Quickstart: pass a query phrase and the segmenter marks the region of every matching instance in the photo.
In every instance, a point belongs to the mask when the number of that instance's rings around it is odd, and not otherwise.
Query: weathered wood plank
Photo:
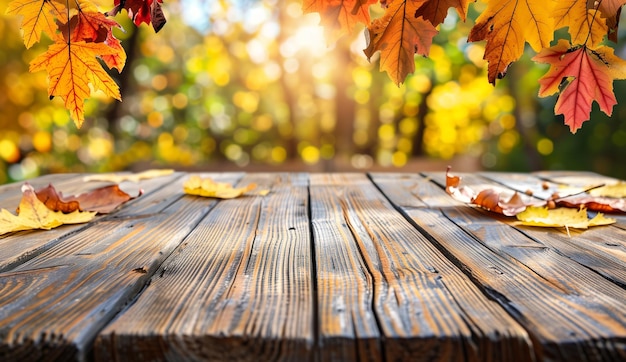
[[[596,361],[624,359],[626,352],[623,342],[626,335],[626,311],[623,307],[626,293],[623,289],[601,277],[586,267],[574,262],[540,240],[531,239],[511,226],[501,222],[498,217],[467,206],[463,208],[443,208],[439,211],[420,209],[404,209],[405,213],[455,259],[477,283],[524,325],[531,334],[539,359],[582,360]],[[463,183],[477,189],[485,184],[485,180],[465,175]],[[445,174],[428,174],[441,183],[445,182]],[[404,197],[411,197],[408,189]],[[399,203],[405,201],[401,196]]]
[[[325,200],[324,205],[340,205],[343,221],[351,231],[353,240],[362,257],[362,261],[356,265],[344,265],[353,269],[363,263],[367,270],[354,273],[369,273],[373,284],[372,297],[372,309],[384,341],[383,350],[384,358],[388,360],[431,360],[435,359],[456,360],[532,360],[534,356],[530,341],[525,331],[498,305],[484,296],[482,292],[424,236],[399,213],[387,201],[364,175],[337,174],[312,176],[311,189],[311,199]],[[330,291],[335,298],[344,293],[340,285],[334,288],[325,280],[320,279],[318,289]],[[320,276],[331,261],[320,258],[317,261]],[[327,304],[333,301],[320,294],[320,304]],[[325,331],[324,323],[332,324],[334,320],[322,320],[320,330]],[[336,221],[327,227],[342,228]],[[334,317],[332,313],[326,314],[320,316]],[[367,310],[359,312],[365,316]]]
[[[265,197],[247,197],[221,201],[209,215],[202,220],[177,251],[164,264],[137,301],[101,333],[96,342],[95,355],[97,360],[135,360],[138,355],[146,359],[201,360],[307,360],[311,357],[314,341],[314,286],[308,214],[307,175],[260,174],[244,178],[242,184],[256,182],[260,189],[271,187],[271,193]]]
[[[383,360],[383,346],[373,307],[374,297],[373,278],[348,224],[348,205],[344,198],[347,186],[344,178],[319,175],[312,175],[310,190],[311,218],[316,264],[318,299],[318,314],[320,357],[321,361],[344,361],[365,360],[378,361]],[[356,183],[355,187],[362,186]]]
[[[7,272],[0,274],[0,355],[4,360],[35,360],[44,359],[81,360],[85,359],[97,334],[125,304],[135,297],[163,261],[183,240],[215,203],[210,201],[182,195],[182,180],[174,181],[179,191],[177,200],[170,204],[164,204],[159,212],[120,219],[111,218],[98,220],[79,232],[67,236],[41,254]]]
[[[182,190],[180,184],[173,182],[183,175],[179,173],[170,176],[142,181],[141,184],[122,183],[121,187],[132,195],[138,195],[139,184],[146,194],[121,206],[117,213],[106,216],[99,215],[92,222],[84,224],[66,225],[50,230],[42,230],[24,231],[0,236],[0,272],[6,271],[46,251],[70,235],[89,227],[103,219],[133,214],[138,215],[144,207],[152,207],[156,205],[157,209],[163,209],[162,199],[154,202],[155,197],[167,197],[171,199],[179,198]],[[45,177],[41,179],[31,180],[36,188],[46,187],[51,182],[60,191],[67,195],[74,195],[89,191],[110,184],[109,182],[83,182],[83,176],[74,174],[57,174],[52,177]],[[19,204],[21,197],[20,187],[1,187],[1,194],[7,196],[1,201],[0,208],[15,209]],[[153,193],[153,191],[162,189],[164,185],[170,185],[165,192]],[[178,187],[175,193],[172,187]]]

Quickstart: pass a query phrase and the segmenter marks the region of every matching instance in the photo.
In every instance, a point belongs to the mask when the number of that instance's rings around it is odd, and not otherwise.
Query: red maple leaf
[[[626,62],[614,55],[612,47],[600,46],[595,49],[584,46],[571,47],[570,43],[565,40],[560,40],[557,45],[543,50],[532,59],[537,62],[550,64],[551,66],[547,73],[539,80],[540,85],[539,96],[545,97],[561,91],[555,106],[555,114],[563,114],[571,132],[575,133],[590,116],[593,101],[597,102],[601,110],[610,117],[612,109],[617,102],[613,90],[613,79],[626,79]]]
[[[107,12],[107,15],[114,16],[123,9],[126,9],[130,18],[132,19],[136,26],[138,26],[142,23],[151,24],[157,33],[164,25],[166,21],[161,5],[163,0],[115,0],[114,3],[115,7],[111,11]]]

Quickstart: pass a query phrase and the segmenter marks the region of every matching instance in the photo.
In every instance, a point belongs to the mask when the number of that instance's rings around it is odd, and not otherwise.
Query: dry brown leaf
[[[69,213],[76,210],[85,211],[94,211],[102,214],[109,213],[124,203],[134,198],[120,189],[118,185],[110,185],[93,190],[74,196],[65,196],[56,190],[54,186],[50,184],[46,187],[36,191],[37,198],[46,205],[51,211],[60,211],[64,213]]]
[[[14,215],[5,209],[0,210],[0,235],[12,232],[35,229],[51,229],[64,224],[69,224],[84,223],[90,221],[97,214],[94,212],[82,212],[77,210],[73,212],[66,214],[60,211],[53,211],[47,208],[45,204],[39,200],[32,186],[26,183],[22,188],[22,198],[20,202],[18,215]]]

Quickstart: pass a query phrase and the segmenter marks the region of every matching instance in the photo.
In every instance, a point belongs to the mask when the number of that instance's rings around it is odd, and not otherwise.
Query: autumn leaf
[[[30,63],[30,72],[46,70],[48,74],[49,84],[48,92],[50,97],[59,96],[64,100],[65,106],[69,111],[77,127],[80,128],[84,120],[84,100],[90,96],[91,92],[90,85],[96,90],[102,90],[105,94],[121,101],[120,89],[115,82],[104,70],[96,57],[98,56],[115,54],[116,50],[103,43],[85,42],[65,42],[61,41],[51,45],[47,51],[36,58]]]
[[[477,0],[421,0],[419,5],[415,13],[415,18],[420,17],[431,22],[435,26],[441,24],[445,19],[447,17],[449,8],[455,8],[462,22],[466,20],[467,13],[470,2],[474,2]]]
[[[36,43],[40,41],[42,32],[52,39],[53,39],[57,30],[56,17],[65,11],[65,6],[54,0],[13,0],[8,6],[6,13],[12,15],[19,15],[23,17],[21,28],[24,42],[26,48],[30,48]]]
[[[553,38],[554,26],[554,19],[552,13],[554,5],[554,0],[531,0],[513,1],[487,0],[487,9],[477,18],[476,23],[469,33],[468,41],[472,42],[486,40],[486,45],[484,57],[488,62],[488,81],[494,85],[496,80],[504,77],[510,64],[519,59],[523,52],[525,42],[529,43],[532,48],[537,52],[544,48],[548,47]]]
[[[5,209],[0,210],[0,235],[12,232],[35,229],[51,229],[64,224],[72,224],[88,222],[95,217],[96,212],[87,212],[75,211],[68,214],[58,211],[53,211],[47,208],[37,197],[33,188],[28,184],[24,184],[22,188],[22,198],[20,202],[18,215],[15,215]]]
[[[620,15],[622,6],[626,4],[626,0],[587,0],[588,7],[589,9],[596,8],[600,11],[601,17],[606,19],[606,22],[608,29],[607,33],[610,40],[617,42],[617,35]]]
[[[416,18],[415,15],[421,3],[417,1],[406,0],[389,1],[384,14],[381,18],[375,19],[367,28],[367,47],[364,51],[369,60],[376,52],[380,51],[380,71],[386,71],[394,83],[401,84],[409,73],[413,73],[415,69],[415,54],[428,55],[434,37],[438,32],[432,23],[421,18]]]
[[[193,175],[184,184],[184,192],[187,194],[208,197],[214,198],[229,199],[238,197],[256,188],[256,184],[252,183],[244,187],[236,188],[229,184],[228,183],[216,182],[210,178],[203,178]]]
[[[144,23],[149,25],[152,24],[154,31],[157,32],[165,25],[166,21],[162,8],[162,0],[114,0],[114,8],[110,11],[106,13],[107,15],[114,16],[119,13],[122,9],[126,9],[129,16],[133,21],[136,26],[138,26]]]
[[[96,174],[83,177],[83,181],[87,182],[92,181],[107,181],[115,183],[120,183],[125,181],[136,182],[141,180],[148,179],[165,176],[174,173],[174,169],[152,169],[137,173],[119,174]]]
[[[602,186],[603,187],[596,187],[589,191],[589,194],[593,196],[599,197],[622,198],[626,198],[626,182],[620,181],[615,183]]]
[[[614,219],[605,217],[599,212],[593,219],[589,219],[585,208],[576,209],[572,208],[563,208],[549,209],[546,207],[529,207],[523,212],[519,213],[516,217],[525,225],[547,227],[561,227],[583,229],[587,229],[588,227],[612,224],[617,221]]]
[[[626,62],[613,54],[613,49],[605,46],[592,49],[586,46],[580,46],[572,48],[567,40],[559,40],[557,45],[543,50],[533,58],[535,62],[551,64],[548,71],[539,81],[540,87],[538,96],[545,97],[561,91],[555,106],[555,114],[563,114],[565,118],[565,124],[569,126],[571,132],[575,133],[590,116],[593,101],[597,102],[604,113],[611,116],[613,106],[617,103],[613,90],[613,79],[626,79]]]
[[[126,63],[126,54],[119,40],[113,34],[112,29],[116,27],[121,29],[121,26],[115,21],[109,18],[104,14],[98,11],[94,4],[82,0],[81,5],[76,14],[70,18],[70,22],[59,20],[59,30],[63,34],[65,41],[76,42],[82,41],[89,42],[99,42],[108,45],[111,49],[112,53],[99,55],[100,57],[110,69],[116,68],[120,73]]]
[[[569,32],[572,44],[586,45],[590,47],[595,47],[601,43],[608,31],[606,21],[598,16],[598,11],[594,9],[589,9],[587,4],[588,0],[560,0],[556,2],[554,10],[555,28],[568,27]]]
[[[508,216],[514,216],[525,210],[527,208],[527,204],[522,199],[519,193],[515,192],[512,196],[508,198],[501,193],[491,189],[485,189],[476,195],[471,202],[487,210],[502,214]]]
[[[451,168],[449,165],[446,172],[446,192],[457,200],[464,203],[471,203],[477,194],[474,190],[466,186],[461,186],[461,177],[451,173]]]
[[[84,211],[91,211],[103,214],[111,212],[124,203],[134,198],[119,188],[119,185],[109,185],[74,196],[65,196],[56,190],[52,184],[35,192],[41,202],[52,211],[60,211],[64,213],[69,213],[77,210]]]
[[[329,43],[333,43],[344,34],[351,34],[356,25],[361,23],[367,26],[370,22],[369,6],[377,2],[375,0],[303,0],[302,9],[304,14],[316,12],[320,14],[321,24],[325,29],[326,36]]]

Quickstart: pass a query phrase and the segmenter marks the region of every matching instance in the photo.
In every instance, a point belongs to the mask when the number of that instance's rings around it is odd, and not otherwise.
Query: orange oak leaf
[[[46,205],[49,209],[66,213],[72,212],[76,210],[97,212],[102,214],[109,213],[122,204],[134,198],[119,188],[119,185],[110,185],[99,188],[74,196],[65,196],[56,190],[53,185],[48,185],[47,187],[37,190],[36,194],[39,200]]]
[[[408,74],[415,71],[415,62],[414,57],[416,53],[424,56],[428,55],[433,38],[438,32],[432,23],[421,18],[415,18],[417,7],[422,4],[418,1],[406,0],[388,1],[388,5],[383,16],[373,21],[368,27],[366,32],[368,45],[364,51],[369,60],[378,51],[380,51],[380,71],[386,71],[392,80],[398,85],[402,83]]]
[[[58,211],[53,211],[48,208],[38,199],[32,186],[28,184],[24,184],[22,188],[22,198],[18,210],[18,215],[14,215],[5,209],[0,210],[0,235],[7,233],[24,230],[39,229],[49,229],[57,227],[64,224],[71,224],[88,222],[95,217],[96,212],[82,212],[77,210],[68,214]]]
[[[598,15],[598,11],[594,9],[588,9],[587,0],[560,0],[555,5],[554,11],[555,25],[556,28],[567,27],[569,32],[572,44],[584,44],[590,47],[594,47],[601,43],[608,31],[605,19],[601,19]]]
[[[8,6],[6,13],[13,15],[21,15],[23,18],[21,27],[24,44],[28,48],[40,41],[42,32],[52,39],[55,35],[57,28],[55,20],[57,16],[65,11],[65,6],[54,0],[13,0]]]
[[[468,41],[472,42],[486,40],[484,59],[488,61],[488,81],[494,85],[496,80],[505,76],[509,65],[520,58],[523,52],[525,42],[529,43],[532,48],[537,52],[549,46],[553,38],[554,26],[554,19],[552,15],[555,0],[527,0],[513,1],[487,0],[487,8],[478,18],[468,37]]]
[[[104,70],[96,57],[98,56],[115,54],[116,50],[104,43],[84,42],[64,42],[62,39],[50,46],[48,50],[30,62],[30,72],[44,70],[48,71],[49,85],[48,93],[50,97],[59,96],[64,100],[65,106],[69,111],[77,127],[80,128],[84,120],[84,100],[90,96],[91,92],[90,85],[96,90],[102,90],[105,94],[121,101],[120,89],[115,82]]]
[[[415,13],[415,17],[422,17],[426,20],[430,21],[434,26],[441,24],[445,19],[448,14],[448,10],[452,7],[455,8],[462,21],[466,20],[467,13],[470,2],[474,2],[477,0],[420,0],[420,4]]]
[[[626,4],[626,0],[604,0],[600,1],[596,0],[587,0],[588,8],[590,9],[597,8],[601,13],[601,17],[606,19],[606,23],[608,27],[608,31],[607,31],[609,39],[617,43],[617,34],[621,9],[624,4]]]
[[[316,12],[320,14],[321,23],[324,27],[328,43],[333,43],[343,35],[350,34],[358,23],[362,23],[366,25],[370,23],[369,6],[377,2],[377,0],[303,0],[302,6],[303,14]]]
[[[626,62],[613,54],[613,49],[602,45],[594,50],[584,45],[572,48],[568,41],[560,40],[555,46],[545,49],[535,56],[533,60],[540,63],[546,63],[551,65],[548,71],[539,81],[540,87],[538,96],[545,97],[561,91],[555,106],[555,114],[563,114],[571,132],[575,133],[590,116],[593,101],[597,102],[603,112],[610,116],[613,107],[617,102],[613,90],[613,79],[626,79]]]

